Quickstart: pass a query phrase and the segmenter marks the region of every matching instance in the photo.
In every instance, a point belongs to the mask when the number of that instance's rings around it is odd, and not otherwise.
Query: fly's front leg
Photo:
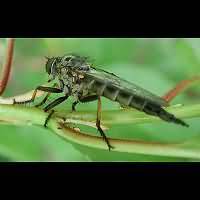
[[[51,94],[51,92],[48,92],[44,99],[42,101],[36,105],[35,106],[35,107],[39,107],[43,105],[44,103],[45,105],[45,103]],[[56,82],[52,87],[53,87],[57,86]]]
[[[30,100],[22,101],[18,101],[20,102],[15,101],[15,98],[14,101],[13,105],[14,104],[24,104],[34,102],[36,95],[38,90],[51,93],[60,93],[63,91],[57,88],[50,87],[38,86],[34,91],[32,96]]]
[[[100,125],[101,121],[101,99],[99,95],[98,97],[98,101],[97,114],[96,125],[98,130],[105,141],[106,142],[109,149],[109,152],[111,148],[113,148],[110,144],[107,138]]]

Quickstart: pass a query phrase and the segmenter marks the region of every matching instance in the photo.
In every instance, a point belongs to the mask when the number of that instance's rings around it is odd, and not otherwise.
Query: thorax
[[[78,72],[74,71],[68,71],[64,69],[62,69],[60,75],[59,74],[58,78],[60,85],[60,87],[63,91],[64,93],[74,97],[76,99],[78,99],[79,96],[87,95],[88,91],[87,85],[85,81],[85,77],[83,73]]]

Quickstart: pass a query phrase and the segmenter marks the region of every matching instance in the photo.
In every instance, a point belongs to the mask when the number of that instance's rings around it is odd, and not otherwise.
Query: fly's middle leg
[[[78,100],[83,103],[84,103],[93,101],[98,100],[97,112],[96,125],[97,128],[101,135],[105,141],[109,149],[109,152],[111,148],[115,148],[111,146],[106,136],[101,127],[101,100],[100,96],[96,95],[89,95],[91,96],[82,97]]]
[[[48,122],[53,114],[54,112],[54,110],[52,110],[51,109],[58,105],[59,104],[60,104],[66,100],[67,100],[68,96],[67,94],[66,96],[60,97],[55,100],[46,106],[43,110],[46,112],[48,111],[51,110],[51,111],[47,118],[46,119],[44,125],[46,127]]]
[[[100,125],[101,121],[101,99],[99,95],[98,97],[98,103],[97,114],[96,125],[98,130],[105,141],[109,149],[109,152],[111,148],[115,148],[111,146],[107,138]]]
[[[47,127],[47,124],[54,113],[56,111],[52,110],[51,111],[47,117],[44,124],[44,127]]]
[[[35,106],[35,107],[39,107],[43,105],[44,103],[45,105],[45,103],[49,97],[51,93],[47,93],[47,94],[43,100],[39,103],[36,105]]]
[[[75,106],[76,108],[76,106],[79,102],[80,100],[81,103],[85,103],[97,100],[98,98],[98,96],[96,95],[91,95],[89,96],[81,97],[80,96],[79,101],[77,101],[73,102],[72,107],[72,112],[76,111]]]
[[[80,102],[76,101],[72,103],[72,112],[75,112],[77,110],[75,109],[76,105]]]

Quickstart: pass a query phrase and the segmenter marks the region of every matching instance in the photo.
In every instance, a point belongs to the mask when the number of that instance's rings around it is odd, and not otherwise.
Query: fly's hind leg
[[[98,103],[97,114],[96,125],[98,130],[105,141],[109,149],[109,152],[111,148],[115,148],[111,146],[107,138],[100,125],[101,121],[101,99],[99,95],[98,97]]]
[[[111,148],[115,148],[111,146],[105,134],[102,129],[100,123],[101,125],[101,100],[99,96],[95,95],[89,95],[91,96],[82,97],[78,100],[83,103],[84,103],[93,101],[98,100],[97,116],[96,122],[96,126],[101,135],[105,141],[109,149],[109,152]],[[72,110],[74,106],[75,109],[75,105],[76,106],[78,102],[74,102],[72,105]]]

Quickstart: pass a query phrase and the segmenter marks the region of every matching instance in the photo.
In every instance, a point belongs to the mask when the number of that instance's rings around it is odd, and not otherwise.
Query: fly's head
[[[49,75],[50,77],[51,75],[51,79],[48,81],[55,79],[55,78],[58,74],[59,70],[58,71],[59,67],[58,67],[61,61],[61,57],[51,57],[53,58],[46,57],[47,60],[46,65],[46,71]]]

